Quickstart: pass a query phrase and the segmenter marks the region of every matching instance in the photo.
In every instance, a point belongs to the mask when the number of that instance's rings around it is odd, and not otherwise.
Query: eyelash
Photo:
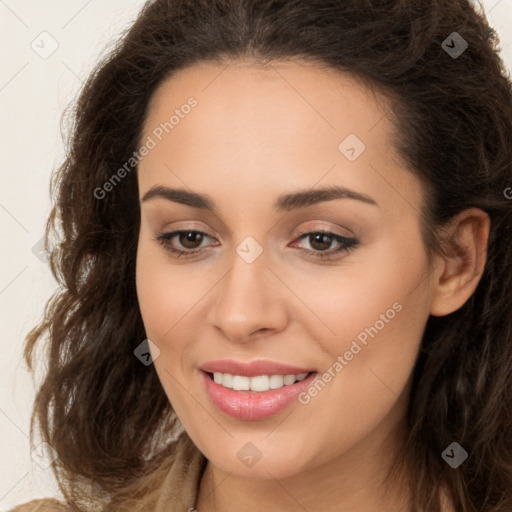
[[[321,259],[329,259],[334,255],[353,250],[358,246],[359,242],[357,239],[345,237],[329,231],[320,229],[313,231],[306,231],[298,234],[297,241],[311,235],[320,234],[331,236],[336,241],[341,244],[339,248],[333,251],[328,252],[324,251],[313,251],[306,249],[300,249],[301,254]],[[165,233],[161,232],[156,234],[155,239],[165,250],[179,257],[192,257],[202,252],[205,248],[190,250],[182,250],[172,247],[169,242],[174,237],[183,233],[198,233],[206,236],[212,238],[204,232],[196,230],[178,230],[173,232]]]

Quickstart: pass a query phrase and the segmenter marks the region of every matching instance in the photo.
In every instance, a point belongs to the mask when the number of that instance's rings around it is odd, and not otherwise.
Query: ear
[[[444,254],[435,256],[437,261],[433,276],[431,305],[430,314],[434,316],[445,316],[459,309],[468,300],[475,290],[479,282],[484,269],[487,258],[487,249],[490,227],[490,218],[485,212],[477,208],[471,208],[461,212],[452,219],[446,231],[446,237],[443,236],[443,242]]]

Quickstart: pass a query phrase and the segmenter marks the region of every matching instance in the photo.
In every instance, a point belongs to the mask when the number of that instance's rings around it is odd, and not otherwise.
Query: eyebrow
[[[377,202],[369,196],[344,187],[336,186],[329,186],[317,189],[313,189],[301,190],[279,196],[273,204],[273,208],[278,211],[290,211],[296,209],[305,208],[323,202],[338,199],[350,199],[359,201],[368,204],[378,206]],[[159,198],[197,208],[207,210],[218,214],[218,209],[213,199],[207,195],[180,189],[169,188],[161,185],[155,185],[145,193],[141,200],[141,203],[157,198]]]

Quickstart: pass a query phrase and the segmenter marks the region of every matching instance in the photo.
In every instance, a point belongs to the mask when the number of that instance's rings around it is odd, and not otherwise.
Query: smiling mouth
[[[303,380],[318,372],[312,371],[298,374],[277,374],[253,376],[235,375],[227,373],[215,372],[206,372],[210,379],[224,388],[231,389],[235,391],[243,391],[251,393],[260,393],[282,388],[292,385]]]

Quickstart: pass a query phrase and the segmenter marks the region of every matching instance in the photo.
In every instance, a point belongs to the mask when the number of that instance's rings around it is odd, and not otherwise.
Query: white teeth
[[[272,389],[276,389],[284,386],[284,377],[281,375],[271,375],[269,381],[269,388]]]
[[[286,375],[285,374],[284,380],[284,384],[286,385],[290,385],[294,383],[296,379],[295,376],[296,375],[290,374]]]
[[[239,390],[263,392],[272,389],[277,389],[287,385],[291,385],[298,381],[302,381],[308,374],[308,373],[281,375],[265,375],[250,377],[246,376],[234,375],[227,373],[213,372],[213,378],[214,382],[227,388],[231,388],[235,390]]]
[[[234,375],[232,379],[232,386],[234,390],[249,390],[250,388],[250,378],[246,376],[242,376]]]
[[[251,377],[250,380],[250,389],[253,391],[265,391],[269,390],[269,376],[263,375],[264,376],[259,376]]]

